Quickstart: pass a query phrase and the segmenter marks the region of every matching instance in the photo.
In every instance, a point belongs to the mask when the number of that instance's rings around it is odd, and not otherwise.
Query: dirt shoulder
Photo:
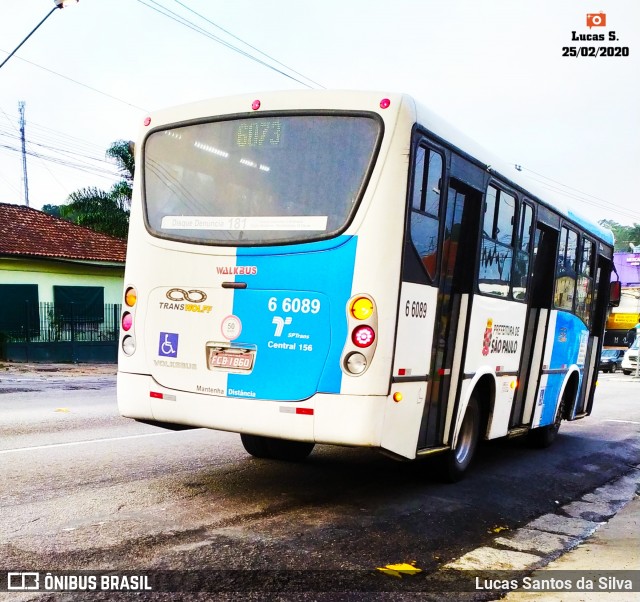
[[[117,371],[117,364],[95,364],[81,363],[77,364],[63,363],[28,363],[6,362],[0,361],[0,379],[9,376],[23,376],[21,377],[36,376],[42,377],[51,376],[102,376],[115,375]]]

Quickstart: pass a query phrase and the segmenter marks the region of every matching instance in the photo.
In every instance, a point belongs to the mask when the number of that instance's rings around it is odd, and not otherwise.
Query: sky
[[[0,70],[0,203],[25,204],[20,133],[19,103],[24,103],[29,205],[34,208],[65,203],[70,193],[92,185],[107,191],[118,178],[114,164],[106,160],[105,151],[114,140],[136,140],[146,116],[155,109],[206,98],[269,90],[314,88],[375,90],[408,93],[506,162],[521,166],[522,176],[559,194],[578,212],[594,220],[609,219],[625,225],[640,222],[640,2],[636,0],[329,0],[318,2],[286,0],[81,0],[77,5],[55,11]],[[0,63],[54,7],[54,0],[20,0],[0,14]],[[581,56],[593,47],[619,56]],[[595,26],[591,14],[606,14],[604,26]],[[604,34],[604,41],[585,38]]]

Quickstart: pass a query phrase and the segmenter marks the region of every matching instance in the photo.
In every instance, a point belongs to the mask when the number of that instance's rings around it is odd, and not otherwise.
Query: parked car
[[[625,376],[635,372],[638,361],[638,353],[640,341],[640,337],[637,337],[632,345],[625,353],[622,362],[621,367]]]
[[[603,349],[601,353],[599,365],[599,370],[602,372],[607,372],[611,373],[616,371],[621,368],[622,363],[625,350],[621,349]]]

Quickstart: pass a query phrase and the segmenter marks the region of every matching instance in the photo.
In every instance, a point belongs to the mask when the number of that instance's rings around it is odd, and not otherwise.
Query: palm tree
[[[100,232],[120,238],[127,238],[128,227],[133,180],[135,168],[133,148],[133,144],[123,140],[117,140],[106,150],[106,155],[115,160],[122,177],[120,181],[114,184],[109,192],[93,187],[84,188],[69,194],[68,202],[60,207],[60,215],[65,219]]]
[[[128,206],[131,200],[119,195],[114,194],[114,188],[118,185],[114,185],[111,191],[104,191],[94,187],[84,188],[70,194],[67,204],[61,206],[61,216],[82,226],[119,238],[126,238],[128,231],[129,210]]]

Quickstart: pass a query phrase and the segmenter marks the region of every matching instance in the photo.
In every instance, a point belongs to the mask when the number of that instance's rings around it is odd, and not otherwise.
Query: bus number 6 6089
[[[412,316],[410,317],[425,318],[427,315],[427,303],[423,302],[411,301],[407,300],[405,308],[405,314],[407,317]]]
[[[320,311],[321,304],[319,299],[297,298],[292,298],[286,297],[281,301],[280,310],[285,313],[301,313],[305,314],[309,313],[316,314]],[[278,309],[278,301],[276,297],[271,297],[268,302],[268,308],[272,313]]]

